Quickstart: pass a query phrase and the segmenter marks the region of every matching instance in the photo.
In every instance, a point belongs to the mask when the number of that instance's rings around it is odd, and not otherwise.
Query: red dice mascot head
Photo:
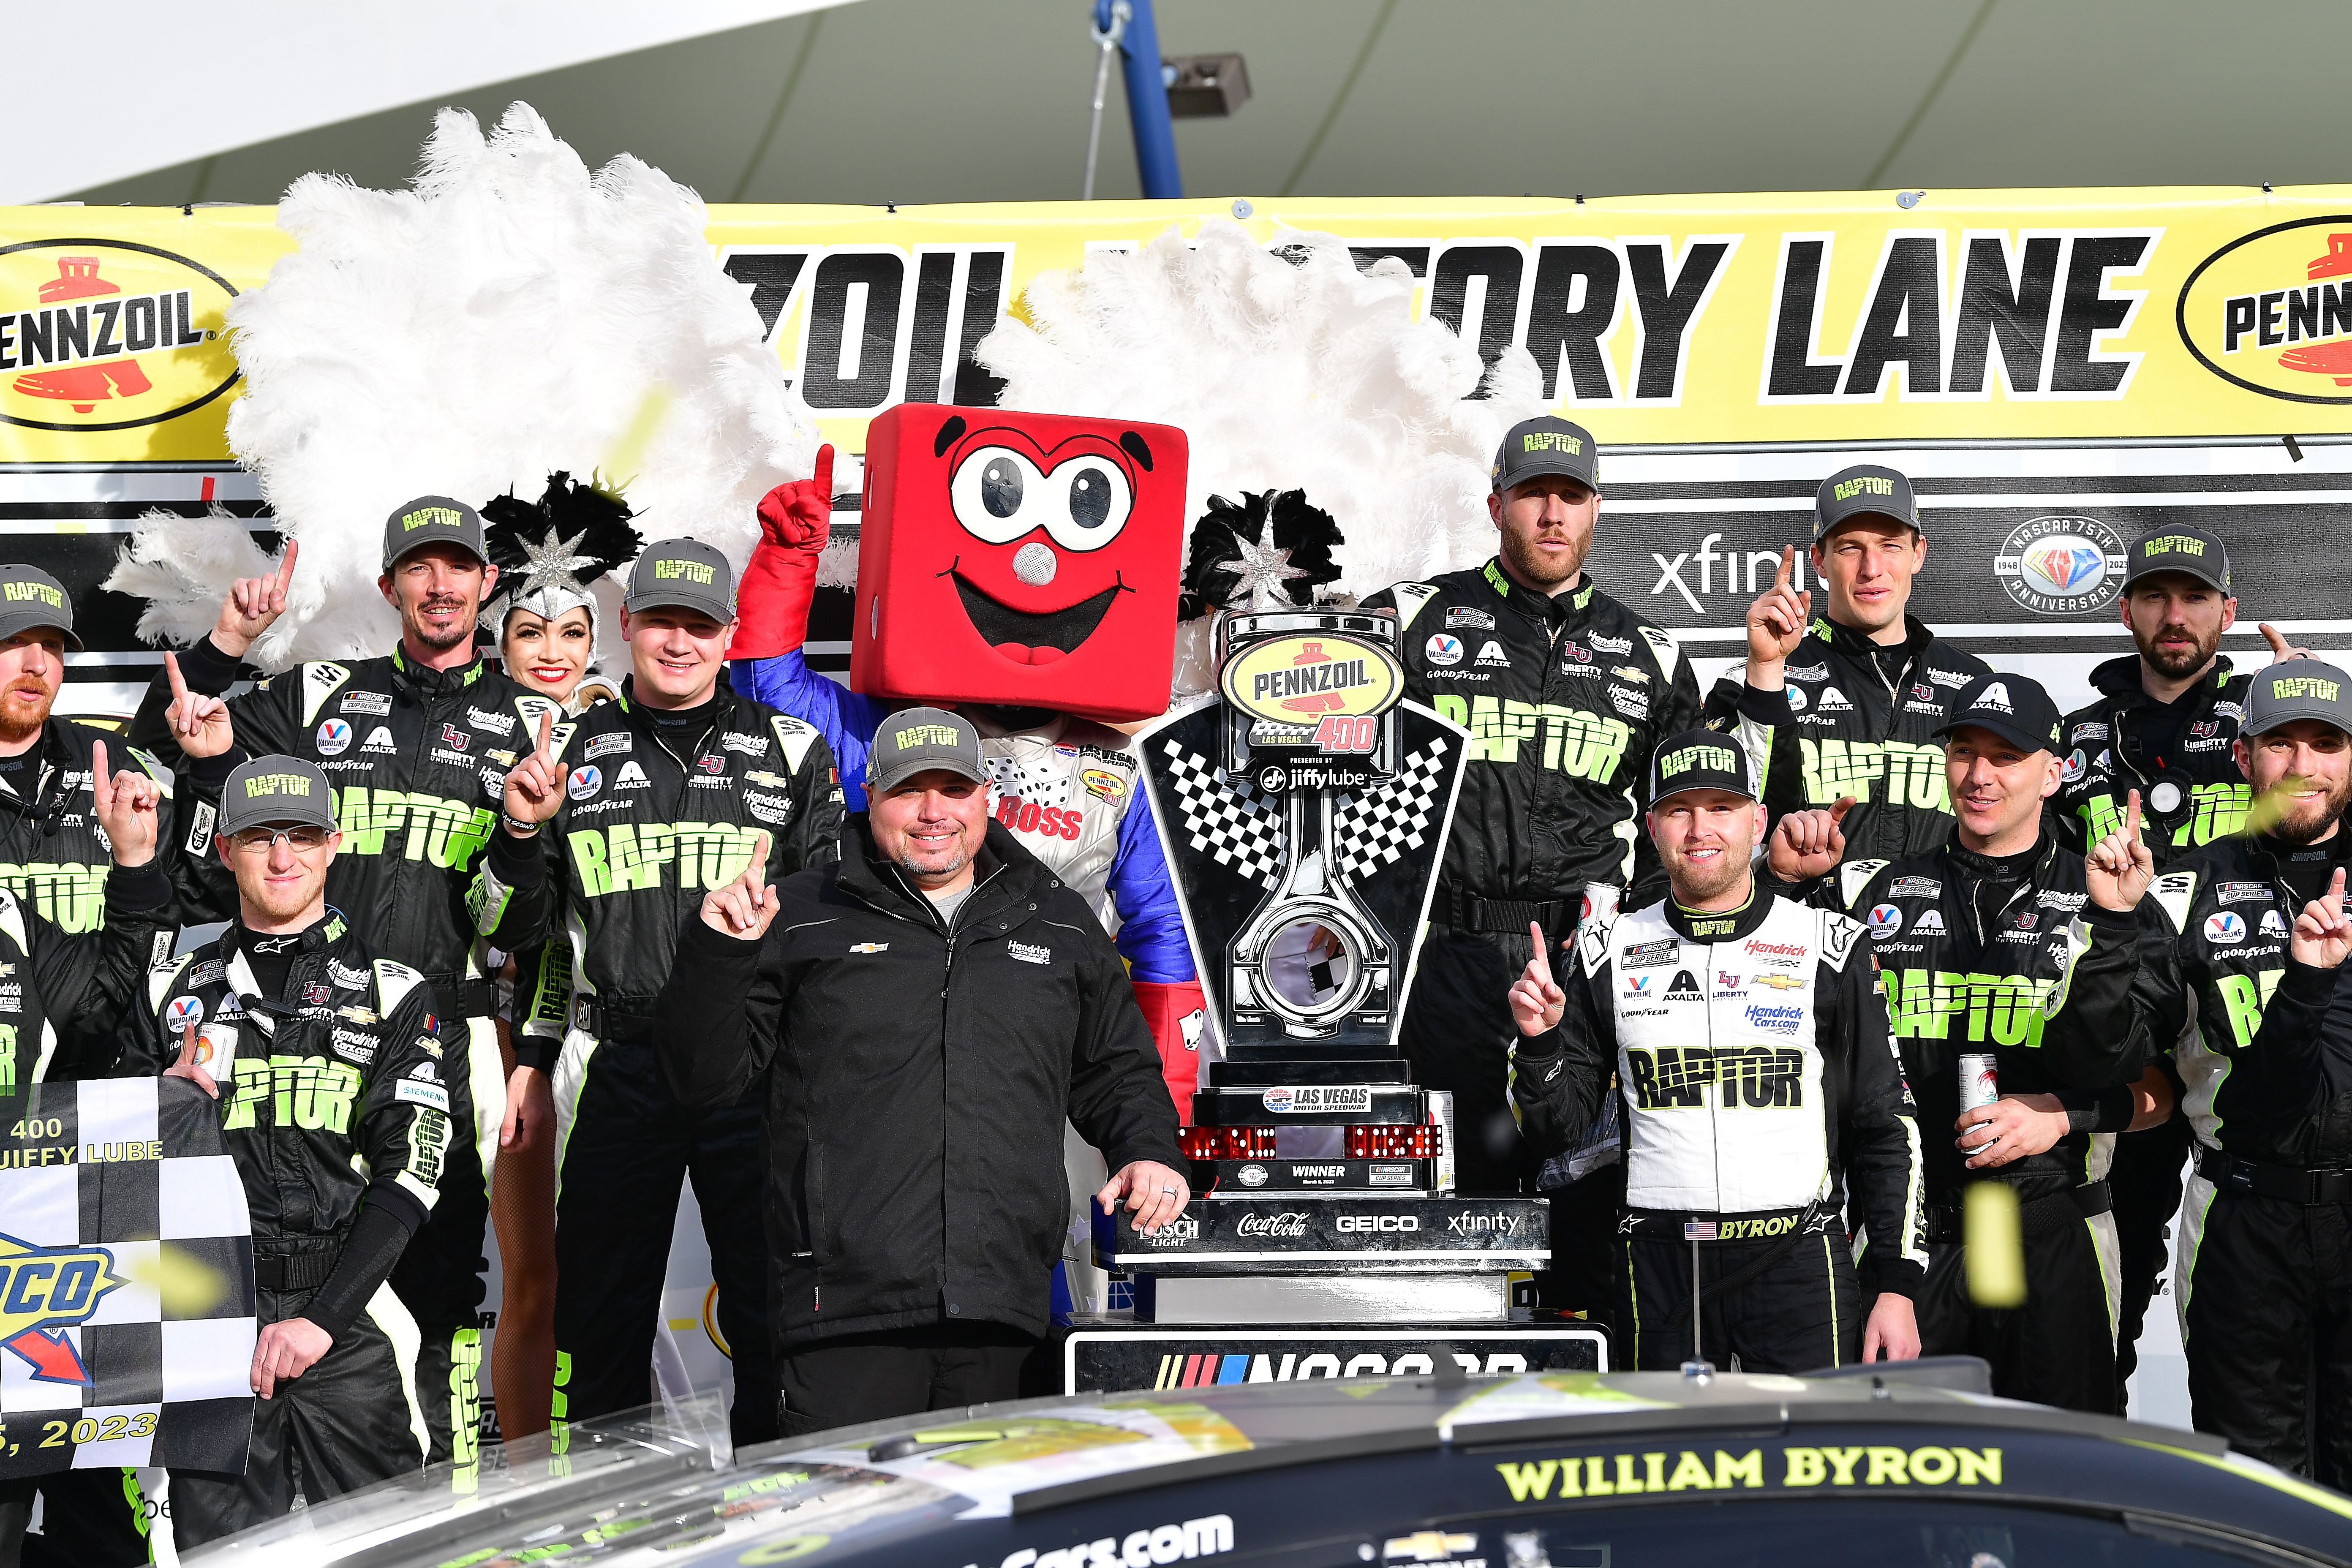
[[[1041,707],[1115,722],[1158,716],[1169,703],[1183,531],[1187,447],[1183,432],[1169,426],[909,403],[888,409],[869,425],[852,657],[851,685],[874,697]]]

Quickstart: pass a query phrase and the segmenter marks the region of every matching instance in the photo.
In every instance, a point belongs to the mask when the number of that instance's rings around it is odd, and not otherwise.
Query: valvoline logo
[[[2352,215],[2338,214],[2273,226],[2244,236],[2217,249],[2190,272],[2176,306],[2176,327],[2183,342],[2204,368],[2239,387],[2279,399],[2311,404],[2352,404]]]
[[[1865,922],[1874,937],[1882,940],[1897,932],[1903,925],[1903,913],[1899,908],[1889,903],[1881,903],[1870,910]]]
[[[237,367],[219,330],[226,307],[239,291],[224,278],[196,261],[153,247],[122,240],[75,238],[29,241],[0,247],[0,422],[35,428],[71,432],[120,430],[160,422],[214,402],[237,382]]]
[[[2204,924],[2204,934],[2208,942],[2223,944],[2233,944],[2246,940],[2247,929],[2242,917],[2234,911],[2224,911],[2210,916]]]
[[[42,1247],[0,1234],[0,1344],[32,1364],[34,1380],[84,1384],[92,1382],[65,1331],[86,1323],[107,1294],[129,1281],[113,1271],[114,1255],[106,1247]]]

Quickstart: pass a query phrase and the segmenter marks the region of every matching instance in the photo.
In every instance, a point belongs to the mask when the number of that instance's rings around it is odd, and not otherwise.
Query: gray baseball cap
[[[216,831],[225,837],[255,826],[271,824],[297,824],[336,829],[337,818],[332,791],[323,772],[312,763],[281,753],[247,760],[231,771],[224,789]]]
[[[937,708],[919,707],[896,711],[884,719],[876,732],[868,753],[866,785],[869,795],[886,793],[914,774],[931,770],[944,770],[984,784],[987,781],[982,762],[980,731],[970,721],[951,711]]]
[[[1890,468],[1864,463],[1842,469],[1822,481],[1817,490],[1814,542],[1823,540],[1841,524],[1864,515],[1878,515],[1921,531],[1914,488],[1906,476]]]
[[[2296,720],[2315,720],[2352,735],[2352,677],[2340,668],[2317,659],[2299,658],[2276,662],[2253,672],[2242,732],[2259,736]]]
[[[70,597],[57,579],[34,566],[19,563],[0,564],[0,640],[39,627],[54,627],[62,633],[68,650],[79,652],[84,647],[73,630],[73,608]]]
[[[2231,592],[2229,559],[2225,544],[2217,535],[2193,527],[2171,526],[2143,535],[2133,542],[2127,552],[2125,583],[2126,589],[2145,577],[2171,573],[2190,576],[2226,595]]]
[[[724,553],[713,546],[693,539],[677,538],[660,541],[646,547],[634,565],[624,607],[631,613],[656,607],[677,607],[694,610],[722,625],[735,619],[733,571]]]
[[[382,563],[387,572],[404,555],[427,544],[444,543],[457,546],[488,564],[482,520],[474,507],[446,496],[429,495],[418,497],[395,509],[386,520]]]
[[[1512,426],[1499,445],[1491,475],[1492,487],[1498,493],[1536,476],[1557,474],[1573,479],[1598,491],[1597,447],[1589,431],[1572,422],[1551,416],[1537,416]]]

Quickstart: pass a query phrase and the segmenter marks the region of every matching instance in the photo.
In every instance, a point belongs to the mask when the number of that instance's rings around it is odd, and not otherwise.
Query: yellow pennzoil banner
[[[1695,640],[1732,651],[1740,609],[1785,542],[1804,541],[1813,484],[1852,453],[1906,468],[1918,484],[1932,555],[1914,611],[1965,638],[2015,653],[2086,652],[2093,633],[2112,642],[2123,548],[2131,536],[2172,522],[2210,527],[2230,542],[2249,614],[2312,635],[2347,630],[2346,552],[2323,545],[2342,525],[2352,404],[2352,187],[1866,193],[1593,199],[1043,204],[898,208],[712,206],[707,230],[718,262],[744,289],[799,399],[829,440],[855,453],[868,418],[900,400],[988,404],[997,385],[971,352],[1039,273],[1235,215],[1268,246],[1300,229],[1339,235],[1365,267],[1391,257],[1416,279],[1416,308],[1475,341],[1489,360],[1514,342],[1531,352],[1555,409],[1589,426],[1602,444],[1607,515],[1592,569],[1609,589]],[[291,247],[268,208],[138,209],[0,207],[0,510],[21,551],[82,593],[104,574],[120,527],[147,507],[223,504],[266,522],[257,488],[226,447],[224,421],[238,388],[223,312]],[[91,660],[135,653],[128,603],[92,607]]]

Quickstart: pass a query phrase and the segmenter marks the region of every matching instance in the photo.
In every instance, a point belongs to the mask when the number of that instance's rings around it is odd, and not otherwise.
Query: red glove
[[[1191,1125],[1193,1098],[1200,1079],[1201,1045],[1205,1021],[1205,997],[1198,980],[1177,983],[1131,982],[1135,998],[1158,1047],[1165,1080],[1182,1125]]]
[[[738,659],[774,657],[798,648],[804,643],[819,560],[829,535],[834,449],[829,444],[820,447],[812,479],[778,485],[764,497],[757,508],[762,534],[742,573],[738,588],[738,628],[728,657]]]

